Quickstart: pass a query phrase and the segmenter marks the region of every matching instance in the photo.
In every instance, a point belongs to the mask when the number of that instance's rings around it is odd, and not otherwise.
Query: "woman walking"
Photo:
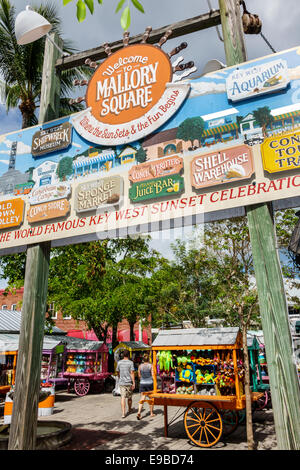
[[[143,356],[143,363],[139,365],[138,371],[138,375],[140,383],[139,388],[141,395],[140,400],[143,400],[145,397],[144,392],[151,391],[153,390],[153,371],[151,363],[149,361],[149,354],[145,353]],[[137,415],[137,419],[140,420],[141,418],[141,414],[143,406],[143,403],[139,403],[139,406]],[[150,405],[150,418],[155,416],[153,412],[154,405]]]

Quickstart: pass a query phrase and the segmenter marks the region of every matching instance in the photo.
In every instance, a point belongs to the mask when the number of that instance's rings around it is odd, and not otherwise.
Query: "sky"
[[[102,6],[95,0],[95,11],[92,16],[87,10],[87,16],[84,22],[78,23],[76,16],[76,0],[63,7],[63,0],[51,0],[56,5],[62,22],[63,39],[71,40],[78,51],[84,51],[104,44],[122,39],[123,31],[120,24],[120,13],[115,14],[115,8],[120,0],[103,0]],[[288,49],[300,45],[299,19],[300,15],[300,0],[247,0],[246,4],[249,12],[257,14],[262,22],[262,32],[276,52]],[[140,0],[145,10],[144,14],[131,7],[132,18],[129,30],[131,36],[144,32],[148,25],[155,29],[165,26],[206,13],[210,10],[210,6],[215,9],[219,8],[218,0]],[[185,40],[189,45],[183,52],[185,62],[193,60],[197,68],[194,76],[200,75],[207,61],[217,59],[226,64],[223,41],[218,36],[222,36],[222,29],[219,25],[218,30],[214,27],[174,39],[170,38],[163,46],[163,51],[168,52]],[[270,48],[260,35],[245,35],[245,42],[248,61],[273,53]],[[6,114],[5,108],[0,105],[0,134],[15,131],[21,127],[21,116],[18,108]],[[30,0],[10,0],[18,13],[24,9],[26,5],[30,4]],[[163,240],[159,239],[153,242],[156,248],[166,247],[170,255],[169,245]],[[170,237],[174,239],[182,235],[182,230],[178,229],[175,233],[167,235],[168,241]],[[34,0],[31,5],[47,4],[49,0]]]

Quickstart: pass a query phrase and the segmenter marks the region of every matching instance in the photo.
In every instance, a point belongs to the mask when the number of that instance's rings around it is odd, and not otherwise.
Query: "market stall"
[[[83,396],[88,393],[92,384],[96,384],[100,386],[102,390],[112,386],[109,380],[108,380],[111,374],[108,370],[108,348],[103,342],[86,340],[77,338],[65,337],[67,354],[65,356],[64,371],[62,374],[63,378],[68,379],[68,391],[73,387],[77,396]]]
[[[130,360],[132,360],[134,364],[135,374],[135,390],[138,390],[139,386],[139,381],[137,372],[139,366],[142,362],[142,358],[145,351],[150,353],[150,362],[151,360],[151,347],[143,342],[137,341],[131,341],[125,342],[125,341],[120,343],[113,349],[114,355],[114,367],[115,373],[114,378],[116,382],[113,392],[114,395],[120,395],[118,378],[116,372],[117,363],[122,357],[123,351],[128,350],[130,355]]]
[[[222,436],[227,435],[238,427],[238,411],[245,409],[244,373],[242,343],[242,336],[239,328],[209,328],[193,329],[161,330],[152,345],[153,356],[154,388],[153,392],[147,392],[147,399],[151,404],[164,406],[164,423],[165,435],[168,436],[168,417],[167,410],[168,406],[183,407],[185,431],[190,440],[200,447],[210,447],[216,444]],[[257,400],[262,394],[258,392],[252,392],[252,401]],[[162,380],[158,388],[158,378]]]
[[[151,352],[151,347],[143,342],[137,341],[129,341],[127,342],[120,342],[114,349],[115,370],[116,370],[117,362],[121,359],[121,355],[124,350],[128,350],[130,354],[130,359],[133,361],[136,372],[138,367],[142,361],[142,357],[144,352]]]
[[[17,354],[18,344],[14,341],[8,337],[7,337],[5,341],[4,337],[0,342],[0,395],[4,395],[8,392],[15,381],[16,364],[17,360]]]
[[[44,337],[43,348],[42,352],[41,375],[41,380],[48,383],[50,382],[54,384],[60,383],[64,365],[64,359],[66,352],[66,346],[63,339],[58,341],[55,340],[50,337]]]

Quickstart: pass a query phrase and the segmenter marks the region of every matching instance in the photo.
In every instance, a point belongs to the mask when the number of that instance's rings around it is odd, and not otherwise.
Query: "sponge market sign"
[[[172,83],[172,67],[168,55],[159,48],[148,44],[140,44],[126,47],[112,54],[97,68],[88,85],[85,100],[88,108],[73,118],[73,124],[77,132],[88,141],[101,145],[119,145],[135,141],[146,136],[161,126],[176,112],[187,96],[190,88],[190,84],[182,84]]]

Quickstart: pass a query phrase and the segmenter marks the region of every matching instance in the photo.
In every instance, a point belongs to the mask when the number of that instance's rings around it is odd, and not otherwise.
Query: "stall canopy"
[[[162,347],[184,346],[189,345],[189,349],[194,346],[225,345],[234,345],[237,341],[239,332],[239,328],[187,328],[189,329],[160,330],[151,347],[157,347],[164,346]]]
[[[22,314],[20,311],[10,310],[6,310],[0,309],[0,333],[19,333],[21,324]],[[57,335],[64,335],[67,333],[60,329],[55,326],[52,329],[53,333]]]
[[[54,338],[53,339],[59,340],[66,346],[66,350],[76,350],[97,351],[105,344],[101,341],[97,341],[87,340],[82,338],[78,338],[67,336],[65,336],[62,338],[58,336],[54,335],[50,337]]]
[[[0,352],[11,351],[16,351],[18,350],[19,340],[19,334],[0,333]],[[43,350],[52,350],[57,347],[57,346],[62,344],[61,337],[58,337],[55,339],[50,336],[45,336],[43,340]]]

